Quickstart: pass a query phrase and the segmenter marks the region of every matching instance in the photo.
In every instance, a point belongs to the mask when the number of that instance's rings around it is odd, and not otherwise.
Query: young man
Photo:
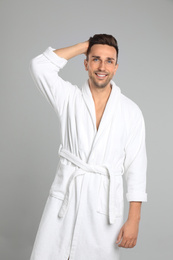
[[[145,142],[145,128],[143,116],[137,105],[121,93],[120,88],[111,80],[117,71],[118,47],[116,39],[112,35],[101,34],[92,36],[87,42],[80,43],[73,46],[56,50],[50,47],[42,54],[33,59],[31,63],[31,73],[38,87],[56,111],[60,120],[62,138],[59,153],[60,159],[55,178],[51,188],[37,235],[31,258],[31,260],[68,260],[108,260],[114,260],[119,259],[119,247],[130,248],[135,247],[137,239],[140,219],[141,202],[147,200],[146,187],[146,170],[147,164]],[[66,64],[68,60],[80,54],[86,54],[84,65],[89,77],[88,81],[80,89],[59,77],[58,72]],[[128,219],[123,226],[123,173],[127,182],[127,199],[130,203]]]

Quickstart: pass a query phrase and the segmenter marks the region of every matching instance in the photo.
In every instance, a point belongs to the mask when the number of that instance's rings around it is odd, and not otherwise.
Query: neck
[[[92,85],[90,82],[91,81],[88,81],[91,93],[95,103],[98,103],[103,102],[108,100],[106,99],[108,99],[112,89],[112,87],[110,83],[105,87],[104,88],[100,88],[93,86]]]

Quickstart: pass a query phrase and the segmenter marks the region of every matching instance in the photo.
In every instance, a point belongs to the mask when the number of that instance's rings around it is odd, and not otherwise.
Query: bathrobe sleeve
[[[136,116],[135,114],[135,121],[133,122],[133,126],[131,128],[127,144],[125,150],[126,155],[125,160],[125,176],[127,183],[127,192],[126,197],[128,201],[147,201],[146,185],[146,181],[147,159],[146,153],[145,136],[145,125],[143,116],[141,111],[139,109]]]
[[[64,81],[58,74],[59,70],[65,66],[67,62],[67,60],[63,58],[60,57],[53,52],[54,49],[52,47],[48,47],[42,54],[32,59],[30,63],[30,69],[31,75],[36,85],[45,97],[47,100],[55,110],[61,116],[63,109],[63,108],[71,93],[75,91],[76,87],[69,82],[68,81]]]

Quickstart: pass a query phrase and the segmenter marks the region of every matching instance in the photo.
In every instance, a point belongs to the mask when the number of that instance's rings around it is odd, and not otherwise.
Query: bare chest
[[[105,109],[106,103],[105,104],[95,105],[96,119],[96,126],[97,130],[98,130],[102,117]]]

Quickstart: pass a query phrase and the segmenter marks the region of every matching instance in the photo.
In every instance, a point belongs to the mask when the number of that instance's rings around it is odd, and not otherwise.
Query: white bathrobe
[[[119,247],[115,244],[119,231],[123,224],[123,212],[124,208],[123,181],[122,175],[124,174],[127,185],[127,192],[126,197],[128,201],[147,201],[146,186],[146,171],[147,163],[145,143],[145,128],[143,116],[138,106],[132,101],[123,95],[119,87],[111,80],[112,89],[101,120],[98,131],[96,127],[96,120],[95,107],[91,92],[87,81],[81,89],[62,79],[58,74],[59,70],[65,66],[68,61],[58,56],[53,52],[53,48],[49,47],[43,53],[32,60],[30,68],[32,76],[36,84],[55,110],[59,118],[61,126],[61,144],[57,153],[59,153],[60,158],[56,173],[43,214],[33,249],[31,260],[67,260],[69,256],[71,260],[119,260]]]

